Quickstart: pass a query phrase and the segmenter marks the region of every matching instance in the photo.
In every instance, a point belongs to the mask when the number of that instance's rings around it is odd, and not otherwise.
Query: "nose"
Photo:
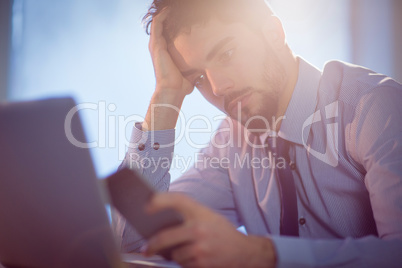
[[[224,95],[226,91],[234,86],[234,83],[232,79],[226,74],[221,71],[215,70],[206,70],[206,74],[213,92],[215,96],[220,97]]]

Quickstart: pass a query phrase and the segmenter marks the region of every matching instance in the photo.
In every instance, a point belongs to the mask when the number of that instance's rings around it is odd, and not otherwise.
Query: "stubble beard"
[[[258,101],[254,103],[251,103],[242,109],[239,105],[235,115],[229,113],[229,116],[238,121],[252,133],[256,135],[260,135],[275,127],[276,117],[280,95],[283,91],[286,78],[286,74],[285,69],[275,54],[270,51],[270,48],[267,48],[267,54],[266,61],[264,64],[263,78],[262,80],[266,86],[265,88],[257,88],[249,87],[241,91],[241,94],[239,92],[228,97],[228,102],[225,98],[225,109],[226,107],[226,103],[228,103],[239,95],[241,95],[249,93],[259,95]]]

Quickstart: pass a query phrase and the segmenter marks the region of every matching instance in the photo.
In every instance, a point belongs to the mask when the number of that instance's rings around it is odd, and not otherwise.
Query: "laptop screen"
[[[0,104],[0,262],[4,265],[23,267],[115,267],[120,266],[118,251],[111,231],[105,207],[102,201],[92,161],[88,149],[72,144],[71,138],[84,143],[86,140],[75,103],[70,97],[29,102]]]

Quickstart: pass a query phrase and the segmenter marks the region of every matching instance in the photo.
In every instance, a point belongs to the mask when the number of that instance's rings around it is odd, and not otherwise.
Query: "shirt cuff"
[[[172,159],[172,155],[174,150],[175,136],[175,129],[152,131],[148,131],[146,132],[142,131],[141,122],[137,122],[134,126],[130,140],[129,146],[126,157],[126,165],[130,168],[135,169],[144,175],[165,170],[169,170]]]

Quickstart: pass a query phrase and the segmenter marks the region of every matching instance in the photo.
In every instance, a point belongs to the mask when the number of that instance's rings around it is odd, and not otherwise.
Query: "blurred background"
[[[89,141],[94,142],[91,151],[99,178],[106,176],[115,170],[123,159],[134,121],[141,121],[145,115],[155,84],[151,59],[148,50],[148,38],[141,24],[141,18],[146,13],[150,0],[0,0],[0,101],[14,101],[63,96],[73,96],[82,106],[81,113]],[[378,72],[392,76],[402,82],[402,0],[270,0],[270,4],[282,20],[290,47],[300,56],[321,69],[327,60],[337,59],[365,66]],[[176,147],[171,173],[173,179],[181,175],[195,159],[195,153],[207,143],[222,118],[222,113],[206,102],[198,92],[194,91],[185,101],[182,109],[184,115],[176,130],[179,141]],[[201,129],[203,133],[191,133],[190,129]]]

